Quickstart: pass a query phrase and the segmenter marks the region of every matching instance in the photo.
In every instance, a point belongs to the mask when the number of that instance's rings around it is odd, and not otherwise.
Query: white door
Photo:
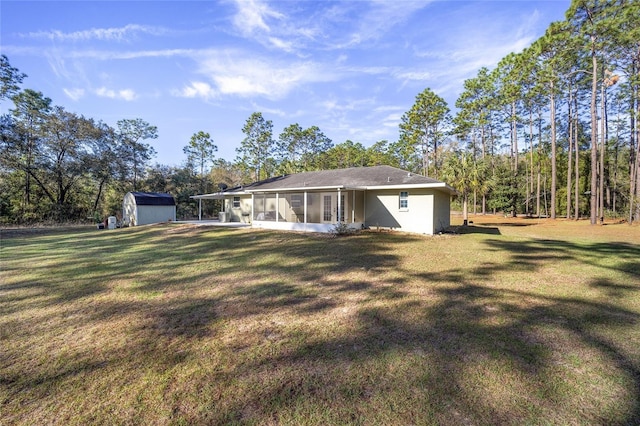
[[[335,202],[336,195],[332,193],[321,193],[321,223],[336,223],[336,206],[334,206]]]
[[[345,222],[345,213],[347,210],[345,193],[340,193],[340,207],[339,205],[340,213],[339,218],[337,218],[338,208],[338,193],[322,193],[321,196],[322,201],[321,210],[322,208],[321,217],[322,223],[328,223]]]

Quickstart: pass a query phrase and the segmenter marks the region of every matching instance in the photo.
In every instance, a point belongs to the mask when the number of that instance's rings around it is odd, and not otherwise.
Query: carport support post
[[[202,198],[199,198],[199,219],[201,222],[202,218]]]

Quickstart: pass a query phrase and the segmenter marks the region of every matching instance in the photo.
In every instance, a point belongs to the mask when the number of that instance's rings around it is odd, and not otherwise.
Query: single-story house
[[[132,226],[158,223],[176,220],[176,205],[175,200],[170,194],[162,193],[138,192],[130,192],[125,195],[123,202],[123,226]]]
[[[251,223],[252,227],[315,232],[331,232],[339,222],[353,228],[379,227],[424,234],[434,234],[444,230],[450,226],[450,197],[456,191],[443,182],[389,166],[374,166],[309,172],[280,176],[233,188],[228,188],[216,193],[191,196],[195,199],[210,199],[223,200],[223,210],[220,215],[220,221]]]

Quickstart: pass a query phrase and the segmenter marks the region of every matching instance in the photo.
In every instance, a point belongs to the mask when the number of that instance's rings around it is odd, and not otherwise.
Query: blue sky
[[[37,90],[68,110],[115,125],[119,119],[141,118],[158,127],[159,138],[151,142],[158,154],[154,162],[180,166],[185,158],[182,150],[193,134],[201,130],[210,133],[218,147],[218,156],[231,161],[244,135],[241,130],[249,115],[257,110],[274,123],[274,138],[289,124],[299,123],[303,128],[316,125],[336,144],[349,139],[367,146],[379,140],[397,141],[401,115],[412,107],[416,95],[429,86],[453,107],[465,79],[474,77],[481,66],[492,68],[508,52],[519,52],[544,33],[549,23],[563,19],[570,0],[528,1],[274,1],[246,0],[202,1],[46,1],[40,2],[3,0],[0,4],[0,53],[7,55],[12,65],[28,75],[22,87]],[[4,113],[12,106],[6,102],[0,105]]]

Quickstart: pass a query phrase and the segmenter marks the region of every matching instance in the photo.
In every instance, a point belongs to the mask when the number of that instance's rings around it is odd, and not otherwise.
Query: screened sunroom
[[[308,231],[328,232],[338,223],[342,223],[354,228],[361,228],[364,223],[364,191],[358,190],[339,189],[326,189],[288,192],[262,191],[250,191],[252,198],[252,220],[253,226],[267,228]]]

